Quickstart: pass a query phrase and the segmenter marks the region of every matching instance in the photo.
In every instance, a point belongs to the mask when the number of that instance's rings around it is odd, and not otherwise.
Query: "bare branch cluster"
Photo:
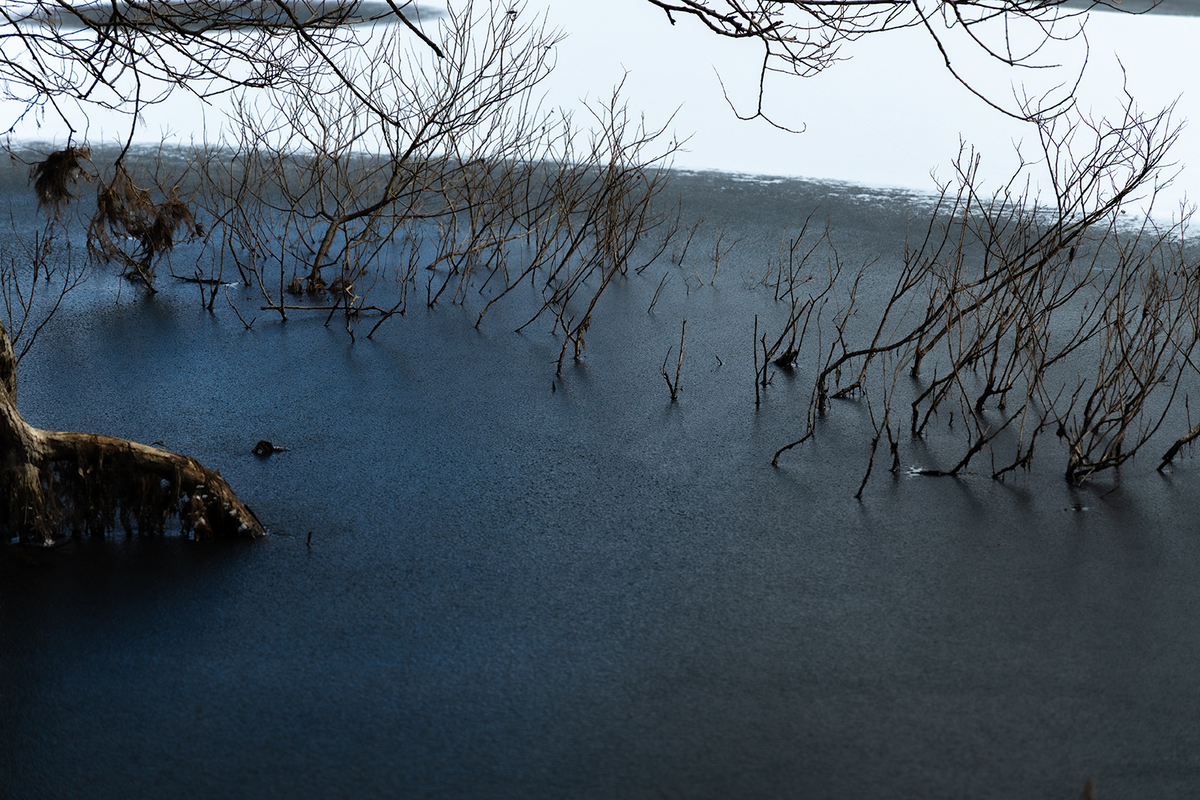
[[[1066,0],[770,0],[749,2],[738,0],[646,0],[664,11],[673,26],[680,19],[692,19],[717,36],[756,43],[761,47],[758,95],[754,111],[740,115],[743,119],[768,118],[764,108],[767,78],[771,73],[810,77],[845,59],[843,46],[872,35],[912,28],[923,32],[953,78],[990,106],[1006,114],[1032,120],[1048,118],[1069,109],[1077,78],[1063,81],[1061,90],[1033,105],[1018,103],[1008,105],[979,88],[972,76],[961,69],[956,58],[960,42],[995,63],[1008,67],[1039,69],[1055,65],[1047,53],[1050,45],[1082,37],[1082,17],[1090,7],[1126,11],[1119,2],[1098,1],[1085,4]]]
[[[210,248],[196,274],[211,286],[210,307],[230,261],[244,284],[258,287],[265,309],[287,318],[290,312],[323,311],[329,323],[339,312],[350,335],[363,315],[376,317],[371,334],[388,318],[405,313],[413,291],[423,282],[426,304],[463,303],[472,291],[487,299],[476,320],[477,327],[495,305],[524,286],[539,286],[542,294],[522,328],[548,314],[564,337],[559,369],[568,351],[579,358],[598,298],[615,275],[626,274],[636,245],[665,223],[653,201],[665,183],[664,163],[676,146],[623,108],[618,86],[605,105],[592,108],[592,131],[585,135],[568,115],[538,108],[533,91],[548,73],[557,34],[516,14],[475,13],[469,5],[449,13],[440,41],[441,59],[422,58],[396,29],[382,33],[370,64],[348,58],[337,71],[374,100],[366,107],[336,82],[317,93],[308,79],[275,87],[238,106],[233,138],[214,145],[197,161],[203,190],[196,202],[213,222],[205,236]]]
[[[88,259],[77,257],[68,231],[58,215],[54,213],[30,241],[17,233],[17,222],[12,220],[14,247],[6,252],[0,264],[0,291],[10,348],[15,348],[14,367],[27,354],[43,328],[57,311],[68,293],[85,283],[90,276],[91,266]]]
[[[982,194],[978,155],[964,150],[958,159],[956,184],[946,186],[920,237],[909,244],[893,287],[869,326],[860,327],[867,310],[857,295],[857,282],[847,289],[831,323],[832,341],[818,348],[807,430],[800,439],[780,449],[775,458],[814,435],[817,421],[837,399],[866,401],[875,431],[870,460],[885,435],[891,445],[894,470],[899,469],[899,419],[906,417],[912,442],[923,442],[935,422],[957,427],[960,450],[944,465],[917,468],[924,475],[961,475],[983,454],[990,455],[993,478],[1031,466],[1036,445],[1050,434],[1060,443],[1067,480],[1078,483],[1101,471],[1116,469],[1135,455],[1163,425],[1187,375],[1195,373],[1197,286],[1185,245],[1187,209],[1174,224],[1160,226],[1147,214],[1138,226],[1128,223],[1127,208],[1134,200],[1150,201],[1168,178],[1166,156],[1179,131],[1168,110],[1150,116],[1139,113],[1129,99],[1121,119],[1096,121],[1079,115],[1062,116],[1041,125],[1043,159],[1055,197],[1044,207],[1014,180],[993,195]],[[796,304],[776,348],[804,327],[816,304],[828,296],[825,289]],[[1166,464],[1193,435],[1190,430],[1162,459]]]
[[[381,3],[272,0],[183,0],[176,2],[63,3],[52,0],[17,0],[0,7],[0,78],[6,98],[24,103],[27,113],[55,115],[75,133],[91,107],[114,110],[135,117],[180,89],[205,99],[237,89],[271,87],[281,80],[317,76],[326,72],[331,55],[362,45],[360,30],[372,22],[395,21],[424,38],[418,27],[405,15],[417,13],[413,0]]]

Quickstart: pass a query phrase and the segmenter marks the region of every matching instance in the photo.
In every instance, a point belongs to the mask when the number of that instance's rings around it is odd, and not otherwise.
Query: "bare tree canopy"
[[[23,102],[27,113],[49,113],[60,118],[73,133],[86,115],[77,106],[120,110],[135,115],[181,88],[205,99],[238,88],[267,88],[285,76],[294,81],[308,73],[336,72],[337,56],[364,43],[354,29],[377,23],[399,23],[440,57],[440,47],[422,27],[443,14],[407,0],[353,0],[341,4],[324,0],[184,0],[180,2],[90,2],[75,5],[53,0],[17,0],[0,7],[0,77],[6,98]],[[1004,66],[1037,69],[1056,65],[1049,45],[1081,37],[1083,15],[1093,7],[1140,13],[1158,4],[1145,0],[1133,6],[1112,0],[824,0],[646,0],[664,11],[671,24],[688,19],[723,37],[761,44],[758,102],[743,118],[767,117],[763,107],[766,79],[772,74],[811,76],[846,58],[842,47],[871,34],[908,29],[924,30],[948,70],[960,83],[990,106],[1017,118],[1034,119],[1057,115],[1070,104],[1074,82],[1068,78],[1053,96],[1009,101],[980,88],[958,65],[963,45]],[[512,14],[516,11],[498,8],[495,13]]]
[[[1083,14],[1096,8],[1140,14],[1158,4],[1148,0],[1133,8],[1113,0],[842,0],[646,0],[664,11],[672,25],[685,18],[700,24],[719,37],[759,42],[762,51],[757,104],[752,114],[739,114],[743,119],[768,118],[763,107],[766,80],[771,73],[808,77],[815,75],[844,59],[843,46],[870,35],[906,29],[924,30],[948,70],[966,89],[997,110],[1020,119],[1041,119],[1057,115],[1071,104],[1074,86],[1069,84],[1052,95],[1031,101],[1020,97],[1013,106],[984,92],[958,67],[954,42],[961,40],[990,60],[1003,66],[1036,69],[1056,66],[1046,49],[1053,44],[1074,40],[1083,35]],[[1080,74],[1084,64],[1075,65]]]
[[[87,114],[74,108],[98,107],[138,115],[148,105],[161,102],[178,87],[205,99],[238,88],[266,88],[285,77],[295,81],[330,69],[337,54],[361,44],[353,29],[365,23],[395,22],[402,25],[440,56],[440,47],[421,31],[420,20],[436,19],[441,13],[418,8],[412,0],[329,2],[325,0],[186,0],[182,2],[92,2],[75,5],[51,0],[18,0],[0,6],[0,76],[5,98],[23,103],[27,113],[50,113],[60,118],[72,132]]]

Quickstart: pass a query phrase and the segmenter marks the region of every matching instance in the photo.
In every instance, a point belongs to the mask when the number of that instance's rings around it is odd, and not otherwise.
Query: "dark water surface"
[[[560,342],[540,323],[517,335],[503,309],[473,330],[478,304],[414,308],[369,341],[300,317],[283,324],[263,313],[248,332],[228,309],[200,310],[193,289],[169,284],[154,298],[99,276],[55,318],[21,368],[20,405],[31,424],[160,442],[220,469],[274,534],[255,544],[199,544],[172,537],[78,541],[48,552],[0,545],[0,796],[16,798],[533,797],[1075,798],[1090,775],[1106,798],[1194,798],[1200,785],[1200,470],[1190,456],[1164,478],[1147,457],[1113,481],[1075,490],[1061,481],[1059,460],[1002,484],[976,473],[954,480],[890,475],[881,469],[856,502],[867,450],[865,407],[839,404],[817,437],[770,466],[771,453],[802,431],[810,371],[779,377],[756,412],[751,357],[753,314],[779,315],[771,291],[755,283],[784,226],[820,206],[834,217],[848,262],[883,256],[872,276],[894,270],[915,198],[831,185],[755,182],[698,174],[684,179],[690,213],[705,212],[744,239],[711,287],[712,261],[657,265],[612,287],[596,317],[583,361],[553,378]],[[688,318],[681,398],[673,405],[658,368]],[[249,452],[264,437],[291,450],[261,461]],[[663,274],[672,275],[652,315],[646,310]]]

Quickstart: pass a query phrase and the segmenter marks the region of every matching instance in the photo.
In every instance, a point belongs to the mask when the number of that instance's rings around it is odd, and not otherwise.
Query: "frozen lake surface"
[[[20,406],[31,424],[161,442],[220,470],[274,534],[254,544],[198,544],[175,537],[81,540],[50,551],[0,546],[0,793],[7,797],[542,797],[1073,798],[1092,775],[1103,797],[1193,798],[1200,783],[1200,595],[1199,466],[1190,456],[1161,476],[1151,458],[1079,490],[1061,480],[1061,458],[1000,484],[983,472],[949,480],[877,473],[856,502],[870,437],[861,403],[837,403],[818,436],[771,466],[771,453],[803,431],[810,368],[777,377],[756,411],[751,356],[753,316],[779,313],[761,275],[783,229],[818,207],[833,218],[844,257],[883,281],[897,266],[908,220],[928,205],[923,197],[838,184],[740,179],[700,172],[679,177],[687,213],[724,224],[742,240],[716,278],[703,249],[681,266],[662,261],[613,285],[601,303],[583,361],[554,377],[560,341],[539,324],[518,335],[503,312],[472,328],[480,302],[414,309],[357,343],[318,316],[281,322],[262,312],[248,331],[228,308],[202,311],[193,288],[165,280],[153,298],[105,274],[71,297],[21,366]],[[672,404],[658,368],[688,319],[680,401]],[[261,461],[249,451],[262,438],[291,449]],[[651,314],[646,311],[663,275],[671,276]]]

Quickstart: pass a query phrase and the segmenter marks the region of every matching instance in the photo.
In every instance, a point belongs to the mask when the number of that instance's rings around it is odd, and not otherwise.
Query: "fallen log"
[[[182,533],[203,540],[219,538],[258,538],[266,533],[253,511],[239,499],[222,476],[189,457],[129,441],[96,434],[41,430],[26,424],[17,407],[16,359],[6,328],[0,322],[0,526],[8,539],[15,536],[23,543],[50,545],[72,536],[103,534],[120,526],[128,533],[162,533],[169,519],[177,519]]]

